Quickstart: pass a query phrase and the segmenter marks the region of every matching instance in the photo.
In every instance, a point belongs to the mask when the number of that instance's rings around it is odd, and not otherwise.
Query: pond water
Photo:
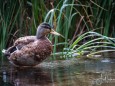
[[[47,61],[47,60],[42,63],[34,68],[15,68],[10,65],[10,63],[7,63],[7,65],[2,65],[0,71],[0,86],[115,86],[115,59],[105,58],[104,58],[100,60],[78,60],[74,58],[70,60],[52,61]]]

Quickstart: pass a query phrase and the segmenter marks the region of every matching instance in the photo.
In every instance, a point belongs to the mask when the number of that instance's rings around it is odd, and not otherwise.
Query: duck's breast
[[[53,50],[51,42],[48,40],[40,40],[35,42],[36,48],[35,47],[36,59],[39,60],[44,60],[46,58],[52,53],[52,48]]]

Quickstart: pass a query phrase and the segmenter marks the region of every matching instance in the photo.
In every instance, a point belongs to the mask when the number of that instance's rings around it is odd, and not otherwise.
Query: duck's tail
[[[3,49],[2,52],[4,55],[5,56],[10,56],[10,52],[6,51],[8,50]]]
[[[5,56],[9,57],[11,54],[12,53],[17,50],[19,50],[17,46],[13,46],[9,47],[6,51],[6,49],[3,49],[2,52],[4,55]]]

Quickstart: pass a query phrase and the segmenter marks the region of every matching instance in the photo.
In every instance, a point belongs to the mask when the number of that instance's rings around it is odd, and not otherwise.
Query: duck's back
[[[36,40],[36,36],[24,36],[26,37],[21,37],[17,39],[14,43],[14,45],[22,44],[26,44],[24,45],[31,43],[29,42],[34,42]]]

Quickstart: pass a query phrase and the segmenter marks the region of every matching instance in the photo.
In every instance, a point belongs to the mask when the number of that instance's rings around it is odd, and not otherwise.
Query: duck
[[[63,36],[54,30],[53,30],[51,25],[47,23],[43,22],[45,23],[41,23],[38,27],[36,33],[36,35],[34,36],[27,36],[18,38],[13,44],[12,46],[7,49],[3,49],[2,51],[3,53],[8,59],[10,63],[17,67],[20,67],[35,66],[39,64],[43,61],[50,56],[53,50],[53,46],[51,42],[47,37],[47,35],[51,33],[52,34],[60,36],[64,37]]]

